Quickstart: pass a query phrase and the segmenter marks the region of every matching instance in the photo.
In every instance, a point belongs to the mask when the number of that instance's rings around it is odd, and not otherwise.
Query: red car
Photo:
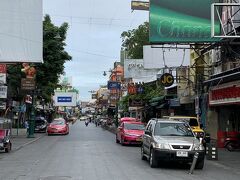
[[[55,119],[51,122],[47,128],[47,131],[48,135],[56,134],[60,134],[65,135],[69,134],[69,126],[68,124],[64,119],[60,118],[59,119]]]
[[[143,137],[145,127],[143,123],[141,122],[127,121],[123,121],[120,125],[117,130],[116,137],[116,143],[121,143],[122,145],[129,144],[142,144],[142,135]]]
[[[119,121],[120,125],[122,122],[131,121],[135,121],[133,122],[137,121],[137,119],[132,117],[122,117]]]

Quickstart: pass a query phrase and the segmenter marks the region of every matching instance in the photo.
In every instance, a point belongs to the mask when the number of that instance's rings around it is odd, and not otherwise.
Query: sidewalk
[[[219,148],[218,151],[218,160],[214,161],[216,160],[210,160],[210,161],[219,166],[221,166],[226,169],[228,169],[234,171],[238,173],[240,173],[240,152],[238,151],[229,152],[229,151],[224,148]]]
[[[36,138],[27,138],[27,135],[22,135],[16,136],[16,135],[11,137],[12,145],[12,151],[16,151],[27,145],[32,143],[38,140],[42,137],[46,135],[45,133],[35,133],[34,136]]]

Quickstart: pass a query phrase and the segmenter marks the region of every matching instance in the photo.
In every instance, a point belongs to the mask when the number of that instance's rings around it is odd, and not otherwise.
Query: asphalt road
[[[84,122],[79,122],[79,121],[70,127],[70,134],[66,136],[45,136],[37,141],[15,152],[2,155],[0,159],[0,179],[3,180],[159,180],[157,179],[166,180],[226,180],[226,178],[233,180],[238,180],[240,176],[240,172],[231,169],[212,161],[207,161],[203,170],[197,170],[191,175],[188,174],[189,166],[168,164],[154,169],[150,168],[148,162],[140,160],[140,147],[134,146],[122,146],[115,143],[115,135],[92,124],[85,128]]]

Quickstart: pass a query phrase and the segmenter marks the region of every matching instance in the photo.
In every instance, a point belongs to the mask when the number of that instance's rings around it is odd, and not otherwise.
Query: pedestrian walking
[[[87,119],[85,122],[85,126],[87,127],[89,122]]]
[[[29,124],[27,120],[25,120],[24,124],[27,131],[26,132],[28,136],[29,133]]]

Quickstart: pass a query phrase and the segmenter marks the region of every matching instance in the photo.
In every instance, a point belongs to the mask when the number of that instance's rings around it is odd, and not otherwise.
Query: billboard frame
[[[233,16],[228,18],[230,19],[233,30],[231,31],[233,31],[235,35],[227,35],[226,31],[225,33],[224,27],[221,16],[220,15],[218,9],[216,9],[218,17],[219,22],[220,20],[221,30],[223,31],[224,35],[215,35],[215,29],[214,25],[215,21],[215,8],[219,7],[228,6],[232,7],[235,6],[239,6],[240,8],[240,3],[213,3],[211,6],[211,37],[216,38],[240,38],[240,35],[237,35],[237,34],[232,17],[234,16],[230,15]]]

